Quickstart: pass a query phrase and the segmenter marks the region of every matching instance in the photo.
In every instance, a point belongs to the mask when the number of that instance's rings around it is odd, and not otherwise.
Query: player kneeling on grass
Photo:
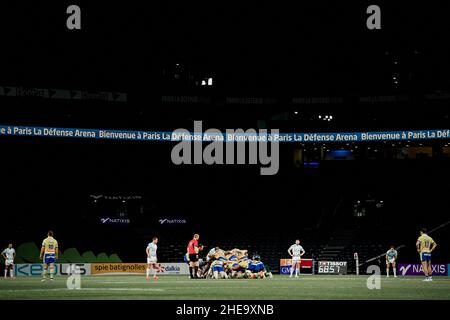
[[[2,255],[5,260],[5,265],[4,278],[7,279],[8,270],[11,278],[14,279],[14,261],[16,254],[15,249],[14,249],[12,244],[9,244],[7,248],[2,252]]]
[[[147,263],[148,265],[146,271],[146,279],[149,280],[150,278],[150,273],[153,268],[153,276],[154,280],[158,280],[156,273],[161,270],[160,269],[157,265],[157,247],[158,239],[157,237],[153,237],[152,242],[148,244],[147,248],[146,249],[147,259]]]
[[[238,261],[239,265],[239,267],[237,270],[236,278],[240,279],[247,278],[247,274],[246,272],[251,261],[252,260],[246,257]]]
[[[394,246],[391,246],[389,250],[386,253],[386,277],[389,277],[389,273],[390,265],[392,265],[393,273],[395,278],[397,277],[396,272],[396,262],[398,254],[396,250],[395,251]]]
[[[40,254],[40,259],[43,260],[43,268],[42,281],[46,281],[46,277],[49,270],[50,272],[50,280],[52,280],[53,282],[55,270],[54,264],[58,257],[58,243],[53,237],[53,232],[49,231],[47,235],[49,236],[45,239],[43,241]]]
[[[215,279],[219,279],[219,275],[221,279],[227,279],[228,277],[225,271],[224,266],[224,262],[221,260],[216,260],[212,262],[211,267],[212,272],[213,276]]]
[[[235,260],[231,260],[233,261],[228,261],[226,265],[227,273],[228,274],[230,278],[237,278],[238,272],[239,268],[240,270],[239,262]]]
[[[264,264],[260,261],[260,257],[256,254],[253,258],[253,260],[249,263],[247,271],[247,276],[252,279],[254,279],[258,278],[262,279],[266,278],[266,270]],[[267,273],[267,275],[271,277],[271,273]]]

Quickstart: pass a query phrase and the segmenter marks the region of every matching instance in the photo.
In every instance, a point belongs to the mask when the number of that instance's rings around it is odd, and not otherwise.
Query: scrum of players
[[[197,275],[200,278],[229,279],[264,279],[268,277],[271,278],[273,277],[272,273],[267,270],[259,255],[253,255],[251,259],[248,254],[248,250],[244,250],[235,248],[231,250],[224,250],[218,247],[210,249],[206,257],[206,260],[200,259],[199,262],[199,267]],[[184,259],[188,261],[188,256]],[[203,249],[201,245],[200,247],[201,251]]]

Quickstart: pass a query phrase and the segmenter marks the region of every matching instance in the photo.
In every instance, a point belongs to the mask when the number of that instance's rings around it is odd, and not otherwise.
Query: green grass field
[[[39,277],[27,277],[12,279],[0,279],[0,299],[61,299],[65,300],[80,299],[149,299],[153,300],[164,299],[174,300],[178,299],[187,300],[198,299],[202,300],[227,299],[257,300],[272,299],[278,300],[301,299],[307,300],[346,299],[370,300],[375,299],[435,299],[446,300],[450,299],[450,277],[435,277],[433,282],[422,282],[423,277],[410,277],[388,278],[382,277],[380,290],[369,290],[366,285],[368,276],[302,276],[298,279],[290,279],[285,276],[275,276],[271,279],[257,280],[215,280],[209,279],[191,280],[186,276],[162,276],[156,281],[152,280],[148,281],[142,276],[99,276],[81,277],[81,290],[69,290],[66,286],[67,277],[58,277],[52,282],[41,282]]]

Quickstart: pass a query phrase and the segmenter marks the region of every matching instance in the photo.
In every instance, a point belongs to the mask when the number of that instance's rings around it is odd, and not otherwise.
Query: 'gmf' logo
[[[281,274],[289,274],[290,272],[291,267],[289,266],[282,266],[281,269]]]

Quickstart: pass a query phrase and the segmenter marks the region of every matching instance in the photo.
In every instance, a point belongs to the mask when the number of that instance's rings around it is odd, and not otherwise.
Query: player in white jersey
[[[214,259],[216,252],[217,252],[221,249],[218,247],[214,247],[212,248],[211,248],[206,257],[206,261],[208,262],[212,259]]]
[[[149,280],[150,278],[150,274],[152,268],[153,270],[153,276],[154,280],[158,280],[157,274],[155,273],[161,269],[157,266],[157,247],[158,239],[157,237],[153,237],[152,242],[148,244],[146,251],[147,255],[147,264],[148,264],[146,272],[146,279]]]
[[[389,273],[390,265],[392,265],[393,273],[395,278],[397,277],[396,272],[396,262],[398,255],[397,251],[395,250],[394,246],[391,246],[389,250],[386,253],[386,277],[389,277]]]
[[[5,267],[4,276],[5,280],[7,277],[8,271],[9,269],[10,277],[14,279],[14,261],[16,254],[15,249],[14,249],[12,244],[9,244],[7,248],[2,252],[2,255],[5,260]]]
[[[294,277],[298,278],[300,272],[300,268],[301,258],[304,255],[305,251],[301,245],[300,246],[300,241],[298,238],[295,242],[288,250],[289,255],[292,257],[292,264],[290,272],[290,277],[294,276],[293,275],[294,269],[296,273]]]

